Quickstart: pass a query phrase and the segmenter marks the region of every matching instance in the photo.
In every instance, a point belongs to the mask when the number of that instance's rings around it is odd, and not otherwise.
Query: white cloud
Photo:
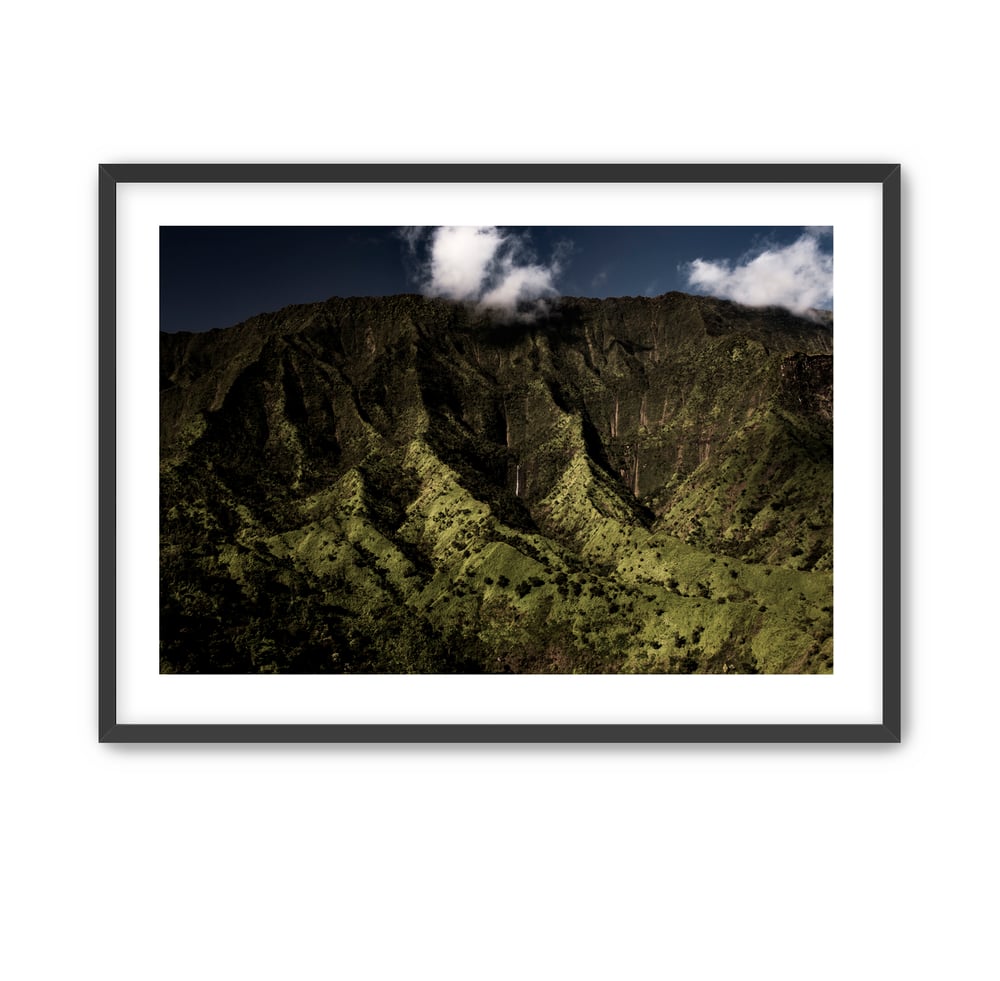
[[[414,255],[420,242],[424,238],[426,229],[422,226],[405,226],[397,229],[396,234],[401,241],[405,244],[410,255]]]
[[[701,292],[735,301],[748,306],[781,306],[800,314],[829,305],[833,297],[833,255],[820,250],[819,241],[823,233],[818,229],[808,229],[797,241],[783,248],[766,249],[751,257],[745,257],[736,263],[726,260],[706,260],[698,258],[686,267],[689,287]]]
[[[539,312],[547,299],[559,296],[554,281],[561,268],[558,255],[547,266],[533,261],[525,241],[494,226],[443,226],[434,229],[430,238],[428,266],[425,274],[424,291],[429,295],[479,303],[483,307],[497,309],[529,319]]]
[[[492,265],[503,242],[503,236],[496,227],[445,226],[434,229],[431,244],[429,293],[458,300],[471,300],[480,298]]]
[[[522,304],[557,295],[553,281],[555,273],[554,269],[536,265],[517,266],[509,256],[500,262],[500,277],[493,287],[480,298],[483,306],[513,309]]]

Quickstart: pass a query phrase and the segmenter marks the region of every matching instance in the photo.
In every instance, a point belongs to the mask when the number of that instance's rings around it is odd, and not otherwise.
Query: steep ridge
[[[674,293],[655,298],[564,299],[534,322],[510,322],[468,306],[415,296],[343,299],[287,308],[224,330],[161,335],[161,671],[501,671],[820,672],[832,670],[832,322]]]

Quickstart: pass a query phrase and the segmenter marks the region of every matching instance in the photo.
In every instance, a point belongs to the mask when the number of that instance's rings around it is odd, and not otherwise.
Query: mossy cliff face
[[[652,299],[565,299],[535,323],[510,323],[459,304],[410,296],[341,300],[290,308],[209,334],[161,334],[161,670],[212,672],[823,672],[832,670],[832,324],[675,293]]]

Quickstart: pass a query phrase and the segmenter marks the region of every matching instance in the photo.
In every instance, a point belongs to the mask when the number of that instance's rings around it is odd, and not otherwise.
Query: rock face
[[[460,304],[414,296],[350,299],[293,307],[208,334],[161,334],[161,671],[216,672],[827,672],[832,668],[832,322],[676,293],[655,298],[563,299],[543,319],[514,323]]]

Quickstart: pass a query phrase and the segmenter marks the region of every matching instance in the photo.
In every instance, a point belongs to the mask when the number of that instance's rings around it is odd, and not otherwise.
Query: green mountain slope
[[[621,672],[823,672],[832,670],[832,324],[675,293],[653,299],[565,300],[535,323],[507,323],[463,305],[413,296],[336,300],[284,310],[209,334],[161,335],[161,670],[211,672]]]

